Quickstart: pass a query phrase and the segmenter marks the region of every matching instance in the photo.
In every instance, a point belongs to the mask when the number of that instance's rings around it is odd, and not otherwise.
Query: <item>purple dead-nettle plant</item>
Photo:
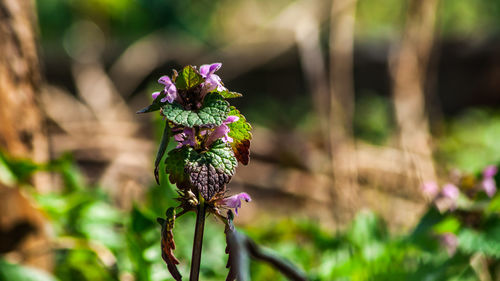
[[[179,262],[174,255],[175,244],[173,234],[175,219],[186,212],[193,211],[197,213],[190,280],[198,280],[205,215],[212,214],[226,224],[226,235],[236,235],[227,229],[234,230],[232,210],[237,213],[242,201],[252,201],[247,192],[229,196],[225,187],[234,174],[238,162],[247,165],[249,161],[249,150],[251,137],[251,126],[237,109],[226,100],[242,96],[238,93],[229,91],[223,84],[220,77],[214,73],[222,67],[220,63],[201,65],[200,67],[186,66],[179,73],[174,70],[171,76],[163,76],[157,81],[165,87],[160,91],[152,94],[153,103],[137,113],[145,113],[159,110],[166,123],[161,142],[156,156],[154,174],[156,180],[159,184],[159,165],[165,155],[169,140],[173,138],[177,146],[167,154],[165,161],[166,172],[169,176],[169,180],[177,186],[179,206],[167,210],[165,219],[159,217],[158,221],[162,226],[161,244],[162,257],[175,280],[183,279],[176,266]],[[232,268],[228,280],[237,278]]]

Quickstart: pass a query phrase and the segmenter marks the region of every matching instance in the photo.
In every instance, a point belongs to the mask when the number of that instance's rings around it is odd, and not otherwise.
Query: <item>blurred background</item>
[[[432,210],[430,199],[420,190],[424,181],[446,182],[452,172],[475,174],[500,160],[500,2],[491,0],[330,0],[247,0],[175,1],[161,0],[0,0],[0,155],[0,280],[172,280],[160,254],[160,226],[154,221],[175,203],[176,191],[164,174],[158,187],[153,180],[153,161],[164,124],[158,114],[136,115],[135,111],[151,103],[151,93],[160,89],[157,78],[183,66],[223,62],[219,73],[226,87],[245,96],[232,100],[253,126],[250,165],[239,167],[229,187],[231,193],[248,192],[254,201],[244,205],[235,222],[248,236],[302,268],[312,280],[499,280],[500,236],[493,234],[489,252],[465,247],[452,256],[439,243],[428,249],[406,239]],[[202,261],[202,280],[222,280],[227,272],[223,225],[209,218]],[[187,215],[179,219],[174,230],[182,275],[188,274],[195,217]],[[252,280],[287,280],[268,265],[251,262]]]

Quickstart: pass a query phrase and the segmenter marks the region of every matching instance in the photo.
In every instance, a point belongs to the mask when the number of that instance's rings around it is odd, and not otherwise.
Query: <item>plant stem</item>
[[[190,281],[199,281],[199,274],[201,259],[202,246],[204,230],[205,216],[206,210],[205,203],[203,197],[199,196],[199,201],[200,203],[197,208],[197,214],[193,246],[192,255],[192,259],[190,273]]]

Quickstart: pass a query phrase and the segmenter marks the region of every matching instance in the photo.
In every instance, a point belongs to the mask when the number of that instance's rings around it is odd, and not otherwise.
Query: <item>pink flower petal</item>
[[[154,101],[158,96],[159,96],[161,92],[159,91],[157,92],[152,93],[152,97]]]
[[[431,198],[435,198],[437,195],[439,191],[439,188],[436,182],[426,182],[421,187],[424,194]]]
[[[481,186],[482,188],[488,196],[489,198],[493,197],[497,190],[495,181],[494,179],[490,177],[491,178],[487,178],[482,181]]]
[[[454,185],[449,183],[445,185],[444,185],[442,190],[441,191],[441,195],[442,193],[443,197],[451,199],[455,201],[458,199],[460,193],[458,188]]]
[[[456,235],[452,233],[446,233],[442,235],[441,235],[440,239],[441,243],[446,249],[449,255],[452,256],[456,251],[458,244],[458,239]]]
[[[173,85],[172,81],[171,81],[170,77],[169,77],[165,75],[165,76],[160,77],[158,81],[158,83],[165,85],[167,88],[171,86],[172,85]]]
[[[236,214],[238,214],[238,208],[242,207],[241,206],[241,200],[243,200],[247,202],[251,202],[251,198],[248,194],[244,192],[237,194],[223,199],[221,204],[229,208],[233,208],[234,209]]]
[[[230,115],[232,116],[228,116],[224,122],[226,124],[232,123],[238,121],[239,119],[239,117],[238,116],[234,116]]]
[[[498,167],[495,165],[490,165],[486,167],[485,168],[483,171],[483,178],[490,178],[494,177],[497,173],[498,171]]]

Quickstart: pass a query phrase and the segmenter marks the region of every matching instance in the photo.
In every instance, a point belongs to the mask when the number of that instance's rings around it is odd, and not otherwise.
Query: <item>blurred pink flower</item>
[[[450,183],[446,183],[441,190],[440,194],[436,197],[435,203],[436,207],[442,212],[449,210],[453,210],[457,208],[457,204],[460,193],[458,187]]]
[[[449,183],[444,185],[441,191],[441,193],[444,198],[448,198],[454,201],[456,201],[458,198],[460,193],[458,187],[457,187],[454,185]]]
[[[458,244],[458,239],[456,235],[452,233],[446,233],[442,235],[441,234],[440,239],[441,245],[443,245],[447,251],[450,256],[454,255],[456,251]]]
[[[483,179],[481,183],[481,187],[490,198],[493,197],[497,190],[496,183],[494,177],[497,174],[498,170],[497,166],[493,165],[491,165],[486,167],[483,171]]]
[[[498,170],[497,166],[495,165],[490,165],[486,167],[485,168],[483,171],[483,178],[491,178],[495,176],[497,174]]]
[[[430,198],[435,198],[437,195],[439,191],[439,187],[436,182],[427,182],[423,184],[421,188],[423,193]]]

